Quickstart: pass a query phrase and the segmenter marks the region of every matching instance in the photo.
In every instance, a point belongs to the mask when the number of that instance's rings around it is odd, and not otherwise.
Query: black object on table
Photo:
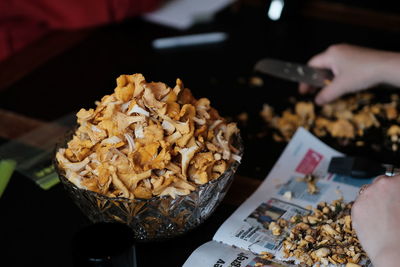
[[[135,244],[132,231],[128,226],[117,223],[96,223],[83,228],[77,232],[72,242],[74,262],[75,267],[117,267],[121,266],[130,267],[137,267]]]

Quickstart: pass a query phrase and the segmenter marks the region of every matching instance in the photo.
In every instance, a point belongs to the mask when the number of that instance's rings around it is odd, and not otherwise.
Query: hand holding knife
[[[254,70],[266,74],[291,81],[304,83],[314,87],[324,87],[328,85],[332,82],[334,75],[331,70],[322,68],[317,68],[304,65],[297,63],[287,62],[279,60],[267,58],[264,58],[256,63]],[[389,164],[380,164],[368,159],[356,157],[338,157],[332,159],[329,166],[329,172],[332,173],[350,176],[354,178],[360,178],[362,179],[374,177],[381,174],[385,174],[387,176],[392,176],[400,172],[400,170]]]

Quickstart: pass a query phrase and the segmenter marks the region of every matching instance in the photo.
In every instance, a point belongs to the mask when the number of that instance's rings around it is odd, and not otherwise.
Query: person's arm
[[[331,69],[335,76],[332,82],[318,93],[315,100],[317,104],[321,105],[331,101],[347,93],[354,92],[368,88],[381,83],[389,84],[395,86],[400,86],[400,53],[372,49],[356,46],[344,44],[331,45],[327,50],[310,59],[308,64],[311,66]],[[314,89],[302,83],[299,88],[300,93],[306,93]]]
[[[372,185],[368,186],[359,196],[355,202],[352,209],[352,220],[354,229],[363,248],[371,260],[375,267],[392,267],[399,266],[400,260],[400,249],[399,245],[400,235],[400,175],[392,177],[386,177],[382,176],[377,178]]]

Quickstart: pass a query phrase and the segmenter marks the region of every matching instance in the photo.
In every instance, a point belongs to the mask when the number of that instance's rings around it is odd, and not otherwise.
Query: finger
[[[318,94],[315,99],[315,101],[318,105],[322,105],[332,101],[332,100],[336,99],[344,94],[344,90],[342,84],[339,80],[334,80],[332,83],[322,89]]]
[[[304,83],[300,83],[299,86],[299,92],[300,94],[304,94],[308,93],[312,90],[311,86],[308,86],[310,85]]]
[[[383,176],[379,176],[374,179],[372,183],[373,184],[377,182],[382,179],[389,178],[387,176],[381,175]]]
[[[318,89],[314,87],[304,83],[300,83],[299,86],[299,92],[300,94],[313,93]]]
[[[358,223],[361,221],[362,221],[360,217],[360,212],[362,212],[362,210],[360,210],[359,201],[358,203],[359,199],[360,195],[359,195],[356,200],[353,204],[351,211],[352,224],[353,228],[357,231],[358,228],[360,224]]]
[[[365,189],[366,191],[369,186],[369,184],[364,184],[359,190],[358,195],[360,195],[365,192]]]

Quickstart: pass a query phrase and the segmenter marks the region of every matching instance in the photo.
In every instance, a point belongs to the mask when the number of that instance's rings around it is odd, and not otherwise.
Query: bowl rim
[[[111,197],[83,188],[79,187],[73,183],[64,175],[65,171],[59,167],[58,163],[56,159],[56,154],[60,148],[63,148],[68,141],[74,134],[75,130],[71,132],[67,132],[65,140],[61,143],[56,144],[54,152],[53,160],[53,164],[57,174],[64,185],[67,185],[74,188],[76,190],[83,191],[93,196],[98,199],[121,202],[152,202],[156,200],[161,200],[165,199],[172,198],[170,195],[158,196],[154,196],[148,199],[140,198],[132,198],[134,199],[123,197]],[[205,187],[219,182],[223,177],[230,172],[234,172],[232,174],[233,177],[235,173],[240,164],[238,161],[230,159],[231,162],[228,168],[217,178],[209,181],[201,185],[196,186],[196,189],[192,191],[187,195],[179,195],[175,198],[184,198],[189,195]],[[236,139],[234,143],[236,144],[235,148],[239,151],[238,155],[242,158],[244,151],[243,139],[241,137],[240,132],[233,134]]]

